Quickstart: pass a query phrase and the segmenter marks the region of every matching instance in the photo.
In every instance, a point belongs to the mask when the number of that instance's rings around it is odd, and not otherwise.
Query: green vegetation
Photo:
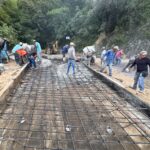
[[[140,34],[142,37],[150,39],[150,0],[0,0],[0,36],[9,38],[12,43],[15,43],[16,41],[31,42],[32,39],[36,39],[40,41],[45,48],[46,44],[54,41],[58,39],[60,44],[64,44],[66,42],[65,37],[70,36],[73,41],[80,47],[93,44],[98,38],[101,33],[106,33],[107,37],[113,36],[110,43],[115,43],[122,44],[126,43],[128,39],[127,36],[135,34]]]

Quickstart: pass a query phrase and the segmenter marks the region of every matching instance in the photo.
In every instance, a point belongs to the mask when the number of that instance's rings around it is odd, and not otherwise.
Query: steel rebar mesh
[[[7,104],[7,108],[0,117],[0,149],[23,150],[96,150],[113,149],[123,150],[121,149],[131,150],[143,148],[150,148],[150,121],[148,117],[142,113],[142,108],[138,107],[136,108],[127,103],[124,98],[119,96],[116,91],[114,91],[91,73],[81,64],[77,64],[77,72],[75,76],[65,74],[65,70],[66,66],[63,64],[58,64],[54,63],[52,67],[43,67],[36,71],[28,71],[19,87],[15,89],[13,93],[10,96]]]

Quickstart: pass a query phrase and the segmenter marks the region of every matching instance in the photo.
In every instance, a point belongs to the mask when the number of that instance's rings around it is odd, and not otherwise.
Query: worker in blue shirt
[[[21,42],[17,44],[13,47],[12,52],[14,55],[16,63],[19,64],[20,58],[19,54],[16,52],[21,49],[22,49],[22,47],[23,43]]]
[[[115,52],[120,49],[119,48],[118,46],[114,46],[113,48],[107,51],[105,55],[106,59],[106,63],[100,71],[101,72],[103,72],[106,68],[107,66],[109,70],[109,76],[112,76],[112,67],[115,55]]]
[[[1,50],[1,55],[0,53],[1,57],[0,55],[1,59],[1,63],[2,61],[2,59],[5,58],[7,62],[9,61],[8,50],[8,42],[6,38],[4,38],[4,40],[2,44],[1,48],[0,52]]]

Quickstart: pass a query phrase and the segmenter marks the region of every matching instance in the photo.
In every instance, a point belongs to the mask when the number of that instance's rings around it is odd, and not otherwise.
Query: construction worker
[[[75,53],[75,45],[72,41],[70,44],[70,46],[68,50],[68,63],[67,74],[69,74],[70,67],[72,66],[73,70],[73,74],[75,74],[75,62],[76,58]]]
[[[108,50],[104,56],[106,56],[106,63],[105,64],[100,71],[101,72],[103,72],[106,68],[107,66],[109,70],[109,76],[112,76],[112,67],[114,59],[115,53],[118,49],[119,51],[119,47],[118,46],[114,46],[112,49]]]
[[[101,58],[101,66],[104,66],[106,62],[106,55],[105,55],[107,51],[105,47],[102,47],[102,50],[100,58]]]
[[[20,65],[24,64],[23,63],[23,59],[22,59],[26,54],[27,56],[27,52],[23,49],[22,45],[24,44],[21,42],[19,44],[15,45],[13,49],[12,50],[13,55],[14,53],[16,63]]]
[[[2,58],[6,59],[7,62],[9,62],[8,49],[8,41],[5,37],[1,47],[1,58],[4,59]]]
[[[69,45],[67,43],[64,47],[63,45],[62,52],[61,50],[63,57],[63,61],[65,61],[65,55],[67,54],[69,47]]]
[[[92,64],[94,64],[96,59],[94,55],[95,51],[95,46],[87,46],[83,48],[83,55],[85,58],[87,65],[90,66]]]
[[[124,53],[123,51],[125,50],[121,49],[117,51],[115,55],[114,65],[120,65],[121,63],[122,57]]]
[[[134,83],[132,88],[135,89],[137,89],[137,87],[139,88],[139,92],[142,92],[143,94],[144,90],[144,78],[148,76],[148,66],[150,66],[150,59],[148,58],[147,57],[147,51],[141,51],[138,58],[136,58],[134,62],[131,66],[130,68],[131,68],[136,65],[137,67],[137,68],[134,79]]]
[[[41,64],[42,60],[42,51],[40,43],[35,40],[33,40],[36,51],[39,64]]]

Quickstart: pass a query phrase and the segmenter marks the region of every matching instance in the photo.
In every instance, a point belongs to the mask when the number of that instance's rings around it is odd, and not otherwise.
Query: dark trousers
[[[1,52],[0,50],[0,63],[2,63],[2,59]]]
[[[14,55],[16,63],[20,65],[20,58],[19,54],[15,53],[14,54]]]

